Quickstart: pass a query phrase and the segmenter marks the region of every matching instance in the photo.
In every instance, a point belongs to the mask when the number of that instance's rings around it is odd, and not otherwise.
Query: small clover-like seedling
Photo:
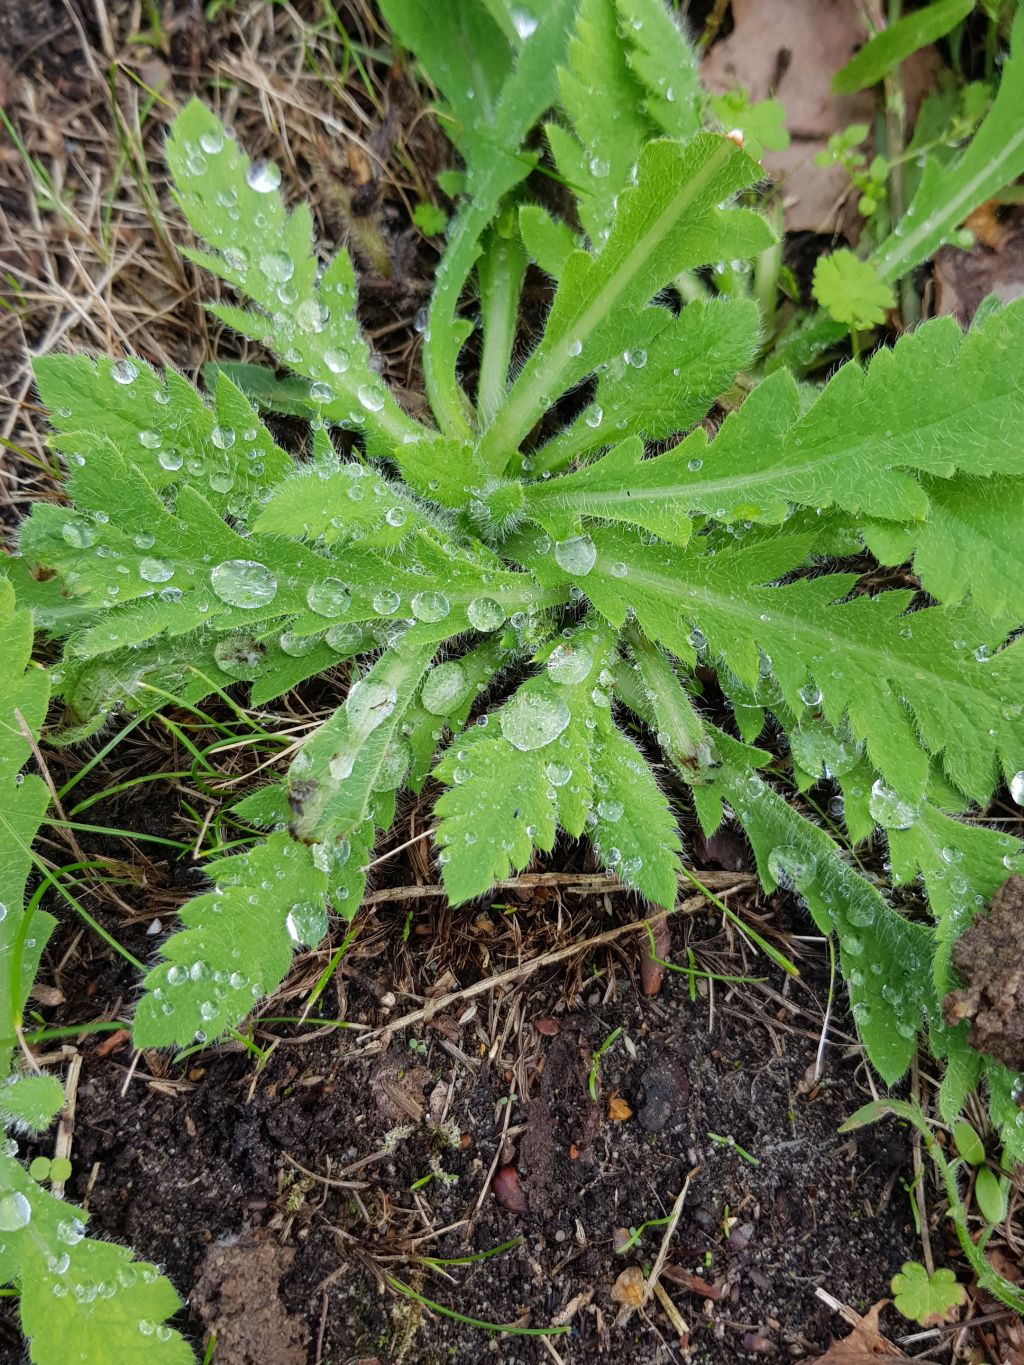
[[[966,1299],[965,1287],[957,1282],[953,1271],[941,1267],[930,1274],[924,1266],[917,1262],[905,1262],[891,1283],[895,1307],[903,1316],[924,1326],[930,1326],[950,1320],[955,1311]]]
[[[844,249],[819,258],[814,270],[813,287],[814,297],[835,321],[848,325],[852,330],[866,330],[883,322],[886,310],[896,305],[892,287],[879,278],[871,264],[856,257],[851,251]]]

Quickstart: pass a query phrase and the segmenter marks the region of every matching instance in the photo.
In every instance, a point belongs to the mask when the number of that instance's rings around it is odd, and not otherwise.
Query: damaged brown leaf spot
[[[288,802],[296,820],[301,820],[306,806],[316,795],[319,789],[319,785],[314,779],[301,779],[290,783],[288,790]]]
[[[972,1021],[968,1038],[972,1047],[995,1058],[1012,1071],[1024,1069],[1024,877],[1013,876],[993,896],[988,913],[979,917],[953,947],[953,963],[965,987],[949,993],[942,1002],[946,1021],[952,1027],[964,1019]]]

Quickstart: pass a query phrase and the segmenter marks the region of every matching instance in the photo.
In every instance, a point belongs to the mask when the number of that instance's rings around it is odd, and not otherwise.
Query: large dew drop
[[[330,648],[342,653],[350,653],[359,649],[363,642],[363,627],[355,623],[344,623],[330,627],[325,634],[325,641]]]
[[[518,750],[527,751],[539,749],[553,742],[567,727],[570,721],[569,707],[561,698],[535,691],[520,691],[511,698],[500,713],[501,730],[506,740]]]
[[[1011,778],[1009,784],[1009,791],[1012,798],[1016,804],[1024,806],[1024,769],[1015,773]]]
[[[791,890],[799,887],[812,876],[815,868],[815,860],[813,855],[805,854],[796,847],[781,845],[772,849],[768,856],[767,865],[770,876],[783,888]]]
[[[397,611],[401,601],[400,595],[392,589],[384,589],[376,593],[373,599],[373,610],[381,615],[392,615]]]
[[[576,685],[588,677],[593,664],[592,656],[586,649],[572,646],[568,644],[560,644],[552,652],[547,661],[547,671],[552,680],[563,685]]]
[[[324,360],[328,368],[332,373],[339,374],[345,373],[350,368],[351,358],[349,353],[345,348],[328,348],[324,353]]]
[[[87,548],[94,544],[96,539],[96,534],[92,526],[83,521],[67,521],[61,528],[62,538],[70,545],[75,548]]]
[[[900,830],[910,828],[914,823],[919,813],[916,807],[878,779],[873,784],[869,799],[869,811],[873,819],[884,828]]]
[[[351,599],[351,593],[347,585],[337,578],[329,577],[311,585],[307,593],[307,604],[312,611],[319,615],[330,618],[340,616],[348,609]]]
[[[0,1198],[0,1231],[15,1231],[24,1227],[31,1221],[31,1207],[27,1198],[23,1193],[15,1191]]]
[[[273,572],[265,565],[257,561],[234,559],[219,563],[210,573],[211,586],[218,597],[227,604],[238,608],[253,609],[265,606],[273,600],[277,590],[277,579]]]
[[[223,672],[232,677],[250,680],[257,676],[265,651],[265,647],[251,636],[228,636],[217,641],[213,650],[214,659]]]
[[[261,160],[251,164],[247,169],[245,179],[249,187],[259,193],[271,193],[281,185],[281,171],[274,163]]]
[[[597,558],[596,546],[589,535],[580,535],[556,543],[554,551],[556,562],[565,572],[578,576],[584,576],[592,570]]]
[[[854,742],[841,739],[826,725],[811,718],[795,726],[790,733],[791,750],[795,761],[803,771],[814,777],[837,777],[851,770],[857,762],[862,752],[862,747]]]
[[[413,614],[418,620],[426,622],[436,622],[442,620],[449,614],[450,604],[447,598],[442,593],[432,591],[415,594],[411,601],[411,609]]]
[[[345,705],[352,731],[362,736],[368,735],[387,719],[394,710],[397,702],[397,693],[394,687],[376,681],[360,680],[353,685],[348,694]]]
[[[494,599],[486,597],[471,599],[467,607],[467,615],[471,625],[476,629],[487,632],[496,630],[502,626],[506,618],[506,614],[503,608]]]
[[[114,363],[111,369],[111,377],[119,384],[126,386],[132,384],[137,377],[139,372],[137,366],[131,361],[127,359],[120,359]]]
[[[294,946],[304,945],[315,947],[327,933],[328,924],[326,912],[322,907],[312,903],[296,903],[292,908],[286,919],[286,929]]]
[[[421,693],[421,700],[425,709],[435,715],[444,716],[453,711],[465,697],[469,689],[469,679],[463,666],[460,662],[452,660],[440,664],[429,673],[424,681]]]
[[[173,576],[174,570],[173,564],[151,557],[146,557],[139,562],[139,574],[146,582],[161,583],[167,581]]]
[[[294,260],[285,252],[270,252],[260,257],[260,265],[268,279],[275,283],[282,284],[290,280],[294,272]]]

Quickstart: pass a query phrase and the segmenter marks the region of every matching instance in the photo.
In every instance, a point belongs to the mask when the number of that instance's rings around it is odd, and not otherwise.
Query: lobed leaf
[[[771,233],[763,219],[746,209],[719,209],[719,205],[756,179],[760,168],[727,138],[701,133],[683,145],[667,141],[648,142],[639,159],[636,186],[622,190],[610,234],[597,252],[575,251],[567,260],[542,337],[480,440],[481,454],[489,468],[501,473],[515,448],[555,398],[617,355],[651,340],[651,321],[664,326],[664,315],[644,311],[654,295],[681,272],[721,257],[748,257],[770,244]]]
[[[211,311],[235,329],[279,354],[288,367],[314,382],[310,392],[326,420],[364,430],[375,448],[391,450],[423,429],[400,408],[371,365],[371,355],[356,318],[356,284],[349,256],[342,250],[322,273],[313,247],[311,215],[305,205],[289,213],[279,192],[281,173],[271,162],[253,162],[240,150],[213,113],[195,98],[176,115],[167,146],[167,158],[179,202],[195,231],[212,250],[184,253],[251,299],[258,309],[247,311],[227,305],[212,305]]]
[[[922,521],[922,544],[946,560],[945,577],[955,582],[971,572],[970,562],[958,565],[942,537],[957,534],[944,507],[960,508],[960,497],[944,495],[941,480],[968,470],[977,496],[965,499],[965,517],[975,519],[993,497],[984,498],[984,475],[1024,475],[1024,459],[1014,433],[1024,420],[1024,391],[999,358],[1024,345],[1024,304],[1018,302],[992,315],[964,336],[952,319],[934,320],[901,339],[892,351],[878,350],[866,368],[854,363],[841,367],[808,407],[791,375],[782,370],[765,379],[724,423],[711,443],[700,428],[667,453],[646,460],[639,442],[624,444],[582,470],[529,489],[530,509],[627,521],[683,544],[689,538],[689,518],[700,513],[724,521],[782,522],[794,504],[817,509],[835,506],[851,514],[892,521]],[[939,519],[926,521],[932,494],[939,498]],[[1007,524],[1000,543],[1017,543]],[[649,435],[666,435],[670,420]],[[689,307],[672,330],[680,332]],[[925,485],[914,474],[933,475]]]
[[[599,376],[593,400],[573,423],[530,457],[532,473],[556,472],[572,461],[628,434],[663,441],[704,418],[718,397],[730,387],[739,372],[752,364],[760,342],[760,318],[755,304],[749,300],[719,298],[692,302],[675,318],[666,314],[646,347],[633,348],[612,360]],[[546,496],[544,484],[530,489],[530,496]],[[657,310],[651,310],[653,326],[658,325]]]
[[[846,720],[888,785],[913,805],[922,799],[928,774],[927,753],[941,756],[943,769],[952,784],[977,801],[988,800],[1002,771],[1008,775],[1024,767],[1024,735],[1015,710],[1024,678],[1024,649],[1019,641],[1003,646],[1005,634],[973,610],[928,608],[906,616],[911,594],[897,591],[842,601],[853,585],[853,576],[839,574],[800,580],[784,586],[762,586],[802,559],[799,540],[787,547],[781,538],[708,555],[699,544],[685,550],[664,546],[640,546],[625,533],[609,529],[595,531],[596,561],[587,579],[587,596],[611,624],[621,624],[629,607],[650,635],[675,652],[692,648],[691,632],[697,632],[712,659],[721,660],[743,683],[755,688],[762,669],[775,675],[788,706],[798,714],[812,704],[837,728]]]

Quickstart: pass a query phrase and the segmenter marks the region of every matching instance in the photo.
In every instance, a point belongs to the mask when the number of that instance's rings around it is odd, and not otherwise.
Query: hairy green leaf
[[[874,252],[873,261],[884,281],[896,281],[925,261],[947,241],[975,208],[1024,173],[1024,10],[1019,10],[1013,24],[1010,55],[1006,61],[995,102],[968,146],[955,161],[945,163],[941,157],[929,156],[911,203],[890,234]]]
[[[1024,542],[1019,531],[1024,522],[1024,478],[978,477],[971,471],[947,481],[926,476],[921,482],[928,499],[928,518],[905,526],[866,520],[862,527],[866,546],[885,564],[898,565],[912,559],[915,573],[931,595],[944,604],[957,605],[969,597],[976,609],[996,619],[1024,620]]]
[[[251,162],[226,133],[218,119],[196,99],[176,116],[166,153],[179,200],[193,227],[211,250],[185,253],[254,301],[256,311],[215,304],[211,310],[230,326],[275,351],[290,368],[314,382],[310,392],[327,420],[365,430],[370,443],[390,449],[422,429],[400,408],[371,366],[370,352],[355,315],[355,279],[347,252],[341,251],[322,274],[313,248],[311,215],[305,205],[289,213],[279,191],[281,172],[272,162]]]
[[[486,45],[487,74],[481,94],[489,88],[490,107],[468,115],[456,139],[467,166],[463,204],[449,230],[448,243],[430,307],[429,335],[424,348],[424,373],[434,415],[443,433],[460,437],[469,435],[465,401],[456,374],[459,353],[472,325],[456,317],[459,302],[478,255],[480,239],[495,216],[503,198],[529,174],[534,160],[520,150],[527,134],[555,96],[556,67],[564,52],[574,0],[534,1],[534,6],[516,6],[518,53],[499,90],[493,83],[498,74],[493,55],[496,45],[492,34]],[[389,0],[385,12],[401,37],[414,44],[423,36],[421,52],[429,73],[449,93],[462,77],[460,64],[468,60],[476,67],[482,55],[476,44],[462,41],[463,24],[483,25],[476,0],[446,0],[440,8],[426,0]],[[456,99],[476,102],[476,76],[471,83],[460,86]],[[456,48],[463,56],[449,55]]]
[[[710,299],[691,302],[674,319],[667,314],[647,346],[632,348],[613,359],[599,377],[593,400],[573,423],[531,457],[532,473],[554,472],[574,460],[630,433],[660,441],[699,422],[741,371],[753,362],[760,342],[760,319],[755,305],[749,300]],[[540,484],[530,491],[548,496]],[[651,310],[651,324],[657,324],[656,310]]]
[[[721,209],[717,206],[756,179],[759,167],[727,138],[702,133],[683,145],[664,140],[648,143],[640,156],[636,185],[622,191],[610,233],[595,255],[581,250],[568,257],[543,335],[482,438],[481,451],[489,467],[501,472],[512,451],[555,398],[625,349],[648,344],[652,322],[664,326],[664,316],[642,312],[656,293],[682,271],[721,257],[748,257],[768,245],[772,238],[764,219],[746,209]]]
[[[921,486],[913,472],[949,477],[958,469],[971,472],[974,490],[987,488],[979,476],[1024,473],[1024,464],[1014,432],[1024,419],[1024,396],[997,359],[1024,342],[1024,304],[996,312],[964,337],[951,319],[935,320],[902,339],[892,351],[877,351],[866,370],[855,364],[841,367],[809,407],[789,374],[782,370],[764,381],[725,422],[710,445],[702,428],[665,454],[646,460],[639,442],[626,443],[577,473],[530,488],[527,498],[531,509],[628,521],[683,544],[689,538],[689,517],[699,512],[723,521],[783,521],[793,503],[817,509],[835,505],[847,512],[895,521],[922,520],[922,541],[946,556],[945,578],[963,581],[971,563],[948,564],[956,530],[947,517],[925,521],[932,491],[942,504],[943,486],[938,477]],[[979,496],[965,500],[967,518],[987,502]],[[1001,540],[1019,541],[1007,527]],[[948,499],[959,512],[960,498]]]
[[[904,1317],[928,1325],[945,1320],[952,1310],[966,1301],[966,1290],[956,1280],[953,1270],[941,1268],[930,1274],[923,1265],[916,1262],[904,1262],[901,1271],[893,1277],[891,1284],[895,1307]]]
[[[875,34],[837,74],[833,81],[833,89],[840,95],[852,94],[882,80],[893,69],[914,52],[935,42],[967,17],[974,7],[974,0],[935,0],[922,8],[904,16]]]

